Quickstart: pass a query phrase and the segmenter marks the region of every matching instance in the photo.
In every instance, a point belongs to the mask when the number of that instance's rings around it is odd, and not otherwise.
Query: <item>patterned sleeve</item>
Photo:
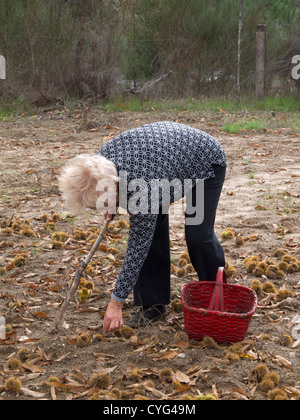
[[[150,249],[156,228],[158,215],[153,215],[149,214],[145,215],[138,214],[140,215],[131,215],[130,220],[130,227],[128,248],[123,267],[119,275],[112,297],[115,300],[119,302],[124,302],[132,291],[137,281]]]

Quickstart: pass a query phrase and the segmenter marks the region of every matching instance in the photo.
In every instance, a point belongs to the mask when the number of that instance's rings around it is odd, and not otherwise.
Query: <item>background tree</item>
[[[289,60],[292,46],[297,49],[296,36],[299,32],[299,0],[243,0],[243,32],[239,39],[240,8],[242,0],[45,0],[1,0],[0,5],[0,53],[6,57],[9,92],[16,96],[29,95],[31,91],[43,93],[43,97],[53,99],[59,97],[91,98],[96,101],[113,98],[130,88],[138,89],[150,80],[156,80],[172,71],[168,78],[162,78],[160,83],[152,84],[152,88],[144,90],[144,95],[162,97],[227,95],[235,91],[237,84],[242,95],[254,91],[253,81],[255,72],[256,26],[263,23],[268,24],[268,64]],[[237,66],[237,50],[239,50],[240,65]],[[289,75],[287,70],[280,75]],[[275,73],[271,70],[270,77]]]

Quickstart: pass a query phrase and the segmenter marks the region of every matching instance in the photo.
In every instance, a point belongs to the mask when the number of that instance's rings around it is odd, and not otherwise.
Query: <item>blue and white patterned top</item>
[[[118,172],[126,172],[128,183],[136,179],[143,179],[148,184],[148,197],[151,198],[151,180],[173,180],[178,179],[183,182],[188,179],[193,180],[193,187],[199,179],[205,180],[215,178],[213,165],[227,166],[227,159],[223,148],[215,138],[199,130],[180,124],[172,122],[158,122],[127,131],[114,138],[99,150],[99,154],[115,164]],[[156,228],[158,214],[140,214],[130,214],[130,227],[128,247],[127,253],[112,296],[117,301],[124,302],[132,291],[139,277],[141,270],[148,255]],[[134,192],[128,192],[128,201],[132,196]],[[175,199],[171,196],[171,202]]]

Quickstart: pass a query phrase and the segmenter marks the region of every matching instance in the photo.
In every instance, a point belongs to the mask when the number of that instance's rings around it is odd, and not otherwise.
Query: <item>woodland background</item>
[[[292,67],[291,60],[294,55],[300,54],[300,4],[299,0],[105,0],[0,0],[0,53],[6,57],[8,80],[0,82],[0,94],[2,98],[11,97],[15,98],[24,97],[41,103],[73,98],[100,101],[137,93],[142,97],[161,98],[206,97],[228,95],[235,93],[237,78],[238,37],[240,10],[242,4],[241,73],[241,93],[246,96],[255,90],[256,29],[258,24],[268,24],[267,90],[270,95],[281,95],[300,94],[300,87],[291,77]]]
[[[0,54],[6,57],[7,80],[0,80],[0,313],[6,320],[6,338],[0,341],[0,400],[154,400],[300,400],[300,225],[299,221],[300,207],[300,85],[292,77],[292,57],[300,54],[300,0],[0,0]],[[184,316],[180,302],[182,287],[198,278],[191,266],[186,247],[183,217],[171,217],[172,301],[164,321],[133,331],[126,329],[104,337],[102,327],[104,315],[126,254],[129,231],[128,216],[122,215],[111,225],[105,241],[84,274],[86,282],[66,312],[64,327],[60,334],[53,330],[54,322],[75,273],[100,231],[104,219],[93,212],[83,218],[67,213],[58,188],[57,178],[66,162],[77,154],[97,152],[102,145],[129,128],[164,120],[191,125],[217,138],[223,146],[228,158],[228,171],[216,222],[216,232],[225,250],[230,283],[252,287],[258,294],[259,304],[245,340],[237,345],[219,345],[208,338],[200,342],[189,340],[184,329]],[[263,24],[268,28],[265,96],[256,101],[256,27]],[[130,297],[124,306],[125,324],[137,312]],[[240,79],[240,96],[237,88]]]

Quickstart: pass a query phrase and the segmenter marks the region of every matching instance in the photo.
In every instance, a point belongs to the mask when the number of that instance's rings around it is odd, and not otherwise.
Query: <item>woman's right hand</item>
[[[107,308],[104,320],[103,326],[103,330],[105,335],[111,332],[113,332],[117,330],[122,328],[124,324],[123,319],[123,315],[122,311],[123,307],[123,304],[112,299]]]
[[[105,217],[105,220],[108,221],[112,221],[114,216],[107,212],[104,217]]]
[[[115,218],[117,214],[110,214],[108,211],[104,216],[106,221],[113,221]]]

